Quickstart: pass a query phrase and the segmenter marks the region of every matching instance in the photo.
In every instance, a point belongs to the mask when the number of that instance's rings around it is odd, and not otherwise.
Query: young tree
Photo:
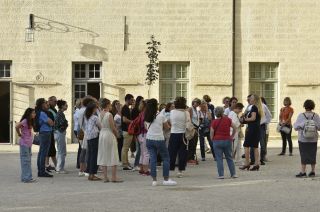
[[[151,85],[153,85],[158,78],[159,76],[159,63],[158,56],[161,52],[159,49],[159,45],[160,47],[161,43],[155,40],[155,36],[153,35],[151,35],[150,41],[146,43],[148,47],[146,53],[149,59],[149,64],[146,65],[147,69],[146,84],[149,85],[148,96],[150,99],[150,91]]]

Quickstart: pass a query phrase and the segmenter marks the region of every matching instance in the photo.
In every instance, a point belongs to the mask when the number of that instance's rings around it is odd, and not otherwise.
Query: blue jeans
[[[138,140],[137,139],[137,135],[135,139],[136,145],[136,154],[134,164],[135,168],[137,166],[139,166],[141,151],[140,144]]]
[[[88,172],[90,175],[97,174],[98,166],[97,167],[97,162],[98,148],[99,138],[94,138],[94,139],[87,140],[88,144],[87,150],[89,155],[88,154],[87,168]]]
[[[163,176],[165,177],[169,177],[169,173],[170,161],[168,149],[167,149],[165,140],[151,140],[147,139],[146,144],[148,150],[150,155],[150,159],[151,175],[152,177],[156,177],[157,175],[156,167],[157,165],[157,153],[159,152],[163,161]]]
[[[54,133],[54,138],[57,144],[57,152],[58,150],[57,157],[57,165],[56,170],[58,171],[62,171],[64,170],[65,162],[65,158],[67,153],[66,150],[66,132],[61,132],[57,130]]]
[[[40,132],[39,134],[39,138],[40,144],[39,151],[37,159],[38,175],[44,175],[45,173],[45,160],[48,154],[51,142],[51,132]]]
[[[233,176],[236,174],[235,169],[235,167],[232,156],[232,142],[230,141],[224,140],[221,140],[217,141],[213,141],[213,147],[215,152],[217,164],[217,166],[219,177],[223,177],[224,176],[224,172],[223,155],[224,154],[228,165],[231,176]]]
[[[24,182],[30,181],[32,178],[31,158],[32,153],[31,151],[31,147],[27,147],[27,146],[20,145],[20,152],[21,170],[21,181]]]
[[[188,149],[187,151],[186,146],[184,143],[183,138],[184,134],[182,133],[171,133],[170,137],[168,151],[169,149],[170,161],[170,170],[175,170],[175,164],[177,156],[178,154],[179,158],[179,171],[184,171],[186,167],[187,161]]]

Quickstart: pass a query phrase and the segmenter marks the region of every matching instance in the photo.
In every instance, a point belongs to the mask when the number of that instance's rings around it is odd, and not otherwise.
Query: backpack
[[[141,124],[142,120],[142,114],[141,112],[137,118],[136,118],[129,124],[128,129],[128,134],[131,135],[137,135],[141,134],[142,130]]]
[[[40,132],[41,125],[40,124],[40,120],[41,110],[37,110],[39,111],[36,111],[36,114],[34,128],[34,132]]]
[[[314,120],[313,120],[315,113],[313,115],[310,120],[309,118],[308,120],[308,118],[303,112],[303,114],[307,120],[306,121],[304,125],[303,132],[303,136],[306,138],[315,138],[317,134],[317,128]]]

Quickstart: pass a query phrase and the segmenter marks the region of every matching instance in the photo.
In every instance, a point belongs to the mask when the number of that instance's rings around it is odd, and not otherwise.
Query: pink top
[[[27,119],[23,119],[25,120],[22,120],[21,125],[21,130],[20,145],[30,147],[32,146],[33,139],[32,132],[32,128],[29,128],[27,121]]]

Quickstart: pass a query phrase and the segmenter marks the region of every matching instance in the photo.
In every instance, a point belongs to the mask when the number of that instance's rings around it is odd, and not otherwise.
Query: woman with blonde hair
[[[247,123],[248,126],[246,131],[244,144],[243,145],[245,149],[245,165],[241,167],[239,168],[243,170],[247,169],[251,171],[258,171],[260,167],[259,161],[259,148],[258,150],[261,133],[260,132],[260,121],[264,116],[263,108],[262,105],[261,100],[259,96],[255,94],[254,94],[250,96],[249,101],[250,105],[252,105],[251,109],[242,120],[243,123]],[[250,147],[254,148],[254,152],[255,162],[254,166],[250,169],[250,164],[249,160],[250,154]]]

